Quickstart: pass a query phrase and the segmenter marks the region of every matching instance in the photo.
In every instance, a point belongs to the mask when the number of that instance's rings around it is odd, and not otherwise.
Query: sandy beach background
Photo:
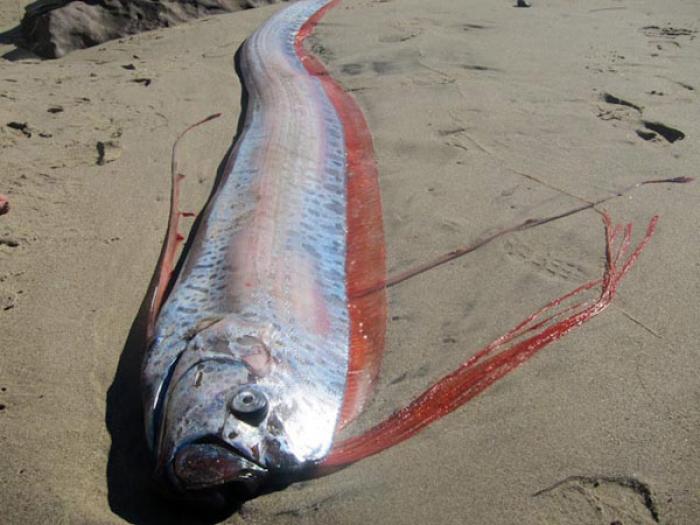
[[[150,492],[138,402],[139,310],[157,259],[167,220],[170,148],[177,133],[195,121],[219,110],[224,116],[189,135],[181,147],[187,208],[199,210],[237,127],[240,87],[231,62],[238,46],[278,5],[213,17],[104,44],[45,62],[0,44],[0,191],[9,196],[12,210],[0,218],[0,517],[2,523],[207,523]],[[536,0],[530,9],[517,9],[508,1],[442,0],[346,0],[323,19],[311,43],[336,78],[359,99],[373,132],[382,188],[390,274],[527,219],[559,213],[649,179],[698,175],[700,123],[700,6],[693,0],[660,3],[649,0]],[[698,300],[700,293],[700,185],[647,185],[603,205],[617,221],[634,222],[639,235],[652,215],[661,215],[657,234],[605,313],[544,351],[464,407],[402,445],[324,479],[298,484],[246,503],[226,523],[408,524],[691,524],[700,522],[700,331]],[[602,273],[605,241],[599,214],[587,211],[497,241],[449,265],[392,288],[387,352],[377,395],[354,429],[366,428],[409,401],[442,374],[551,299]],[[1,1],[0,29],[15,27],[25,2]],[[98,143],[104,144],[104,157],[99,164]]]

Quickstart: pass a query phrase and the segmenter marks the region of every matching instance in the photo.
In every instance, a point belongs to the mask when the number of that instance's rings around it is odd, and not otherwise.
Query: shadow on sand
[[[15,48],[3,54],[1,58],[10,61],[15,61],[27,59],[36,59],[40,61],[41,57],[22,47],[23,40],[22,39],[21,27],[18,24],[18,26],[0,33],[0,45],[13,45]]]
[[[156,485],[152,478],[153,463],[146,444],[141,394],[140,375],[142,362],[146,345],[146,321],[156,272],[132,325],[120,358],[113,381],[107,393],[105,422],[112,440],[107,467],[108,502],[112,511],[129,522],[137,524],[207,524],[219,522],[237,509],[235,504],[224,511],[218,511],[211,515],[203,515],[203,509],[186,506],[176,500],[168,499],[156,490]],[[242,86],[241,101],[241,110],[234,142],[219,165],[213,188],[217,188],[228,167],[228,162],[235,154],[234,147],[244,128],[248,97],[246,90]],[[188,250],[201,221],[201,213],[192,226],[189,238],[183,249],[183,254]],[[241,79],[240,62],[241,46],[235,54],[234,65],[237,74]],[[181,257],[175,271],[177,276],[183,258]],[[207,204],[214,194],[213,189]]]

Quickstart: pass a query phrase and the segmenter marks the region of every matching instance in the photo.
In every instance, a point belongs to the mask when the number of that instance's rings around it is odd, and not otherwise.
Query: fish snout
[[[186,490],[198,490],[230,483],[241,483],[250,493],[255,492],[267,474],[267,470],[253,462],[243,457],[234,450],[222,443],[212,442],[194,443],[184,446],[175,456],[173,463],[173,473],[179,485]]]

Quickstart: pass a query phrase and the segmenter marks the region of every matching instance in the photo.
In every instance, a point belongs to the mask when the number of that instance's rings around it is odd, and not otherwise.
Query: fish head
[[[161,410],[157,443],[155,449],[157,476],[179,492],[190,492],[228,485],[241,486],[245,495],[253,495],[271,477],[279,478],[279,473],[293,471],[302,465],[296,457],[285,452],[285,430],[279,411],[284,404],[278,391],[266,379],[272,367],[265,334],[255,330],[243,330],[239,324],[234,330],[224,323],[218,323],[201,331],[190,340],[178,359],[168,383]]]

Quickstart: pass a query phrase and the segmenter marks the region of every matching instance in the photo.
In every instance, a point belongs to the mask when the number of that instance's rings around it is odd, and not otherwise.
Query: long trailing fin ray
[[[430,424],[464,404],[531,357],[542,348],[557,340],[603,311],[610,304],[622,279],[630,269],[655,232],[658,216],[654,216],[650,221],[644,237],[620,267],[616,264],[624,258],[631,244],[631,224],[621,229],[613,227],[607,213],[603,215],[606,235],[606,266],[603,278],[586,283],[561,297],[552,301],[517,325],[506,334],[481,350],[454,371],[438,381],[408,405],[362,434],[337,443],[319,467],[319,472],[330,471],[346,466],[398,444],[412,436]],[[559,313],[532,325],[542,317],[560,304],[601,283],[601,293],[596,301],[558,321]],[[540,331],[505,348],[508,343],[526,334],[540,326]],[[613,243],[621,232],[623,236],[615,253]]]
[[[390,288],[414,277],[462,257],[504,236],[547,224],[556,220],[562,219],[587,210],[595,210],[597,206],[624,195],[643,186],[651,184],[684,184],[696,181],[693,177],[682,176],[669,178],[645,180],[637,183],[618,191],[611,195],[559,213],[551,216],[539,218],[530,218],[522,222],[500,230],[471,243],[452,250],[446,253],[390,276],[386,280],[372,284],[373,285],[355,292],[356,297],[372,294],[385,288]]]
[[[165,300],[172,281],[178,247],[184,240],[184,236],[179,231],[178,227],[180,217],[192,216],[190,212],[181,212],[179,208],[180,186],[184,176],[178,172],[177,154],[179,142],[188,132],[201,125],[221,116],[221,113],[215,113],[189,126],[178,135],[171,150],[171,186],[170,207],[168,224],[163,244],[149,293],[150,293],[148,312],[146,324],[146,340],[151,341],[155,330],[155,321]]]

